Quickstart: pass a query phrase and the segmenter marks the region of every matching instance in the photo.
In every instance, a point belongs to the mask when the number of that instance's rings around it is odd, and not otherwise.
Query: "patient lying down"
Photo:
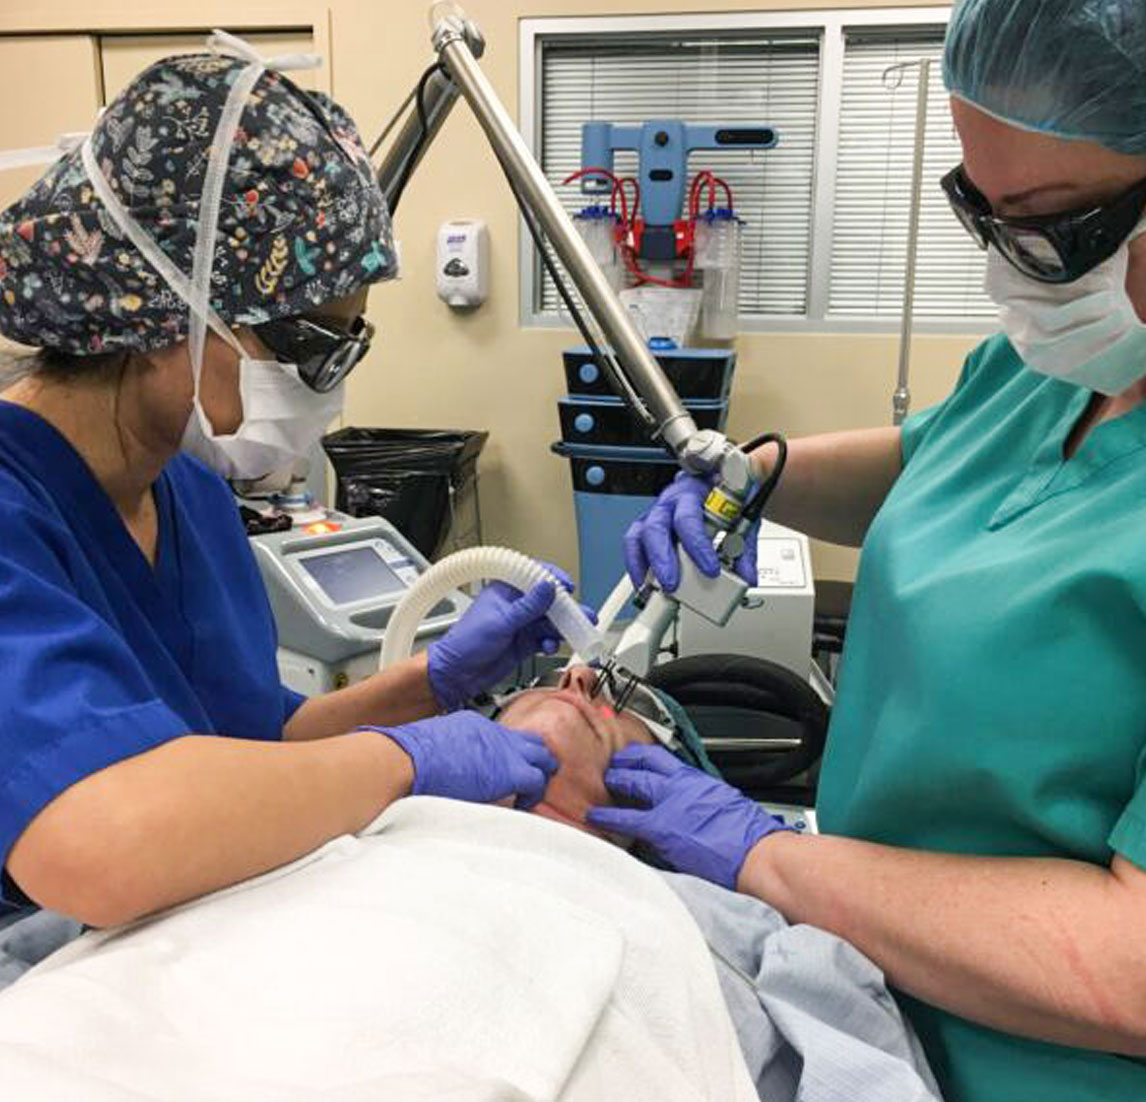
[[[504,726],[539,734],[559,762],[559,768],[549,782],[543,799],[533,810],[537,814],[604,838],[605,834],[585,822],[585,815],[591,807],[612,804],[603,776],[614,753],[632,743],[652,744],[655,740],[642,720],[630,711],[617,712],[591,694],[597,671],[583,665],[566,669],[557,687],[528,689],[514,695],[497,718]]]
[[[399,800],[359,836],[336,839],[291,866],[126,929],[87,933],[0,995],[0,1076],[7,1096],[50,1102],[148,1097],[193,1102],[212,1096],[285,1101],[305,1097],[498,1100],[637,1098],[796,1101],[811,1083],[879,1085],[815,1096],[833,1102],[937,1099],[926,1063],[873,965],[829,934],[787,924],[764,904],[688,876],[658,875],[610,845],[584,822],[587,809],[611,802],[602,777],[618,748],[655,739],[636,712],[615,713],[590,693],[596,672],[577,666],[552,687],[524,691],[505,703],[499,722],[539,733],[560,763],[532,817],[436,797]]]
[[[705,935],[740,1046],[759,1098],[773,1100],[800,1097],[802,1078],[840,1077],[842,1081],[871,1074],[884,1085],[878,1096],[939,1101],[938,1090],[917,1042],[886,991],[874,965],[833,936],[809,927],[787,927],[782,918],[764,904],[694,878],[670,873],[665,876]],[[534,813],[626,847],[631,840],[606,834],[585,821],[590,807],[613,804],[603,778],[613,753],[633,743],[656,743],[644,720],[633,711],[617,712],[591,693],[598,672],[584,665],[565,670],[557,686],[524,690],[514,695],[496,718],[505,726],[539,734],[560,763]],[[800,1028],[777,1029],[777,1021],[791,1021],[793,1009],[801,1021]],[[848,1102],[877,1095],[848,1095]],[[792,1073],[793,1058],[804,1072]]]

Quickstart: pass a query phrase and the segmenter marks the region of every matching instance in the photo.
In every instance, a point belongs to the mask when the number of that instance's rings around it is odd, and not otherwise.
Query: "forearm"
[[[357,831],[411,788],[413,773],[409,758],[393,741],[375,733],[358,733],[297,745],[207,736],[187,736],[93,774],[56,797],[33,821],[11,851],[7,868],[24,892],[40,904],[96,925],[113,925],[216,890],[290,862],[336,836]]]
[[[396,725],[435,715],[439,710],[431,689],[426,670],[425,652],[346,688],[309,699],[293,715],[284,730],[284,739],[291,741],[306,741],[343,733],[363,725]]]
[[[871,522],[901,470],[900,429],[888,427],[818,435],[789,441],[787,459],[783,474],[764,512],[768,518],[827,542],[859,547]],[[753,452],[753,462],[762,473],[771,470],[778,449],[769,443]]]
[[[844,838],[777,834],[758,842],[743,866],[737,888],[771,903],[791,921],[823,927],[852,943],[880,966],[895,986],[929,1003],[999,1030],[1075,1046],[1146,1056],[1146,956],[1143,935],[1146,900],[1138,880],[1144,875],[1118,859],[1110,870],[1080,862],[1047,859],[971,857],[892,848]]]

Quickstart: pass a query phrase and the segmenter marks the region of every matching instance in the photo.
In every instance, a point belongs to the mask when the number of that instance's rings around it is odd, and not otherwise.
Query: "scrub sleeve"
[[[192,458],[177,455],[153,486],[160,533],[154,567],[142,555],[100,485],[68,442],[44,421],[20,407],[0,401],[0,515],[5,519],[0,548],[0,851],[0,868],[19,835],[44,807],[73,784],[102,769],[189,733],[269,740],[281,739],[284,726],[305,698],[284,688],[277,677],[275,629],[265,591],[230,491],[220,479]],[[19,901],[6,877],[4,898]]]

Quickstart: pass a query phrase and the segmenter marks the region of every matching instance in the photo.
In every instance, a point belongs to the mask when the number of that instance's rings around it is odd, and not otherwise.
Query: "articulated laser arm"
[[[460,94],[464,96],[481,125],[525,213],[539,225],[571,278],[598,332],[602,369],[654,438],[661,441],[685,471],[702,476],[717,473],[719,478],[706,504],[706,517],[725,569],[717,579],[705,579],[686,556],[682,556],[682,582],[674,598],[714,622],[723,625],[741,600],[747,586],[730,570],[743,545],[745,503],[754,487],[747,453],[716,430],[699,430],[630,320],[479,65],[485,44],[479,31],[455,3],[436,3],[431,10],[432,41],[440,66],[426,73],[412,97],[415,108],[378,169],[379,184],[394,209],[408,180]]]

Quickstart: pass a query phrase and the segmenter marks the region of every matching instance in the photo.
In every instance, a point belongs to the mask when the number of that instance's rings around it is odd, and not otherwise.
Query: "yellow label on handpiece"
[[[713,487],[705,501],[705,511],[711,515],[719,518],[727,524],[734,524],[739,517],[742,510],[741,503],[736,499],[723,492],[719,487]]]

